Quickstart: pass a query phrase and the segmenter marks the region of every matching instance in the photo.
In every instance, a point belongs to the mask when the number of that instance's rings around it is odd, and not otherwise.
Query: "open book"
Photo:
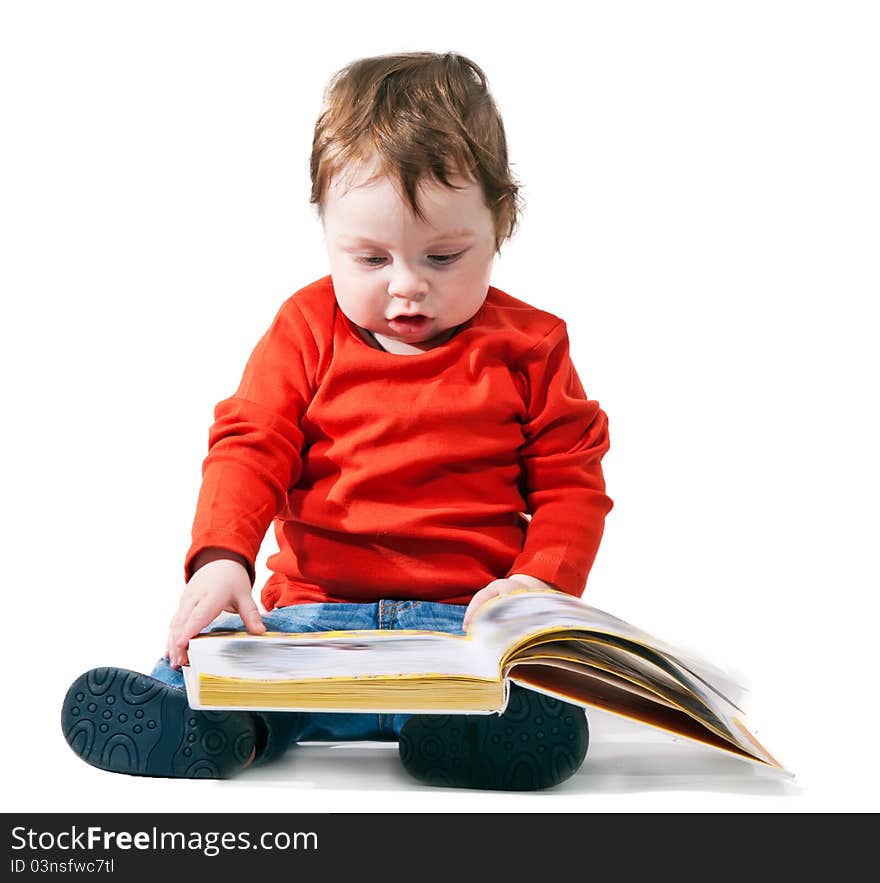
[[[490,600],[476,612],[465,635],[419,630],[361,630],[289,634],[273,632],[255,636],[243,632],[215,631],[197,636],[189,642],[189,665],[183,668],[189,704],[198,709],[222,709],[426,713],[493,713],[505,710],[510,681],[580,706],[594,706],[778,768],[778,762],[761,746],[745,726],[734,683],[704,662],[688,657],[629,624],[574,597],[549,590],[521,590]]]

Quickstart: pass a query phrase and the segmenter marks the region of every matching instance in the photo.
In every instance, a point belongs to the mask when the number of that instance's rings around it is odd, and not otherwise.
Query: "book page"
[[[589,669],[618,676],[643,688],[645,692],[629,700],[624,690],[595,689],[595,682],[588,677],[579,684],[560,674],[553,675],[554,683],[564,683],[567,692],[559,694],[582,704],[601,705],[610,695],[614,700],[613,711],[650,723],[649,710],[644,700],[648,699],[672,707],[719,738],[737,747],[739,751],[776,765],[772,758],[745,727],[738,709],[714,691],[708,689],[669,659],[639,645],[610,635],[570,638],[565,643],[565,655],[580,660]],[[515,653],[505,669],[516,680],[532,677],[531,663],[537,663],[535,671],[542,670],[545,686],[550,668],[540,664],[541,655],[554,652],[555,643],[533,639],[523,651],[523,660]],[[678,718],[667,713],[651,712],[660,727],[667,729]],[[688,736],[693,729],[693,723],[684,729],[678,720],[676,732]],[[621,684],[614,684],[605,677],[604,682],[620,688]]]
[[[244,632],[204,634],[190,640],[188,653],[191,666],[199,672],[217,676],[267,680],[284,679],[292,680],[313,678],[318,674],[323,677],[363,677],[436,674],[472,676],[490,679],[499,679],[497,661],[488,660],[470,637],[440,632],[409,630],[362,630],[329,632],[248,634]]]
[[[674,708],[679,708],[675,704],[670,702],[659,694],[648,690],[610,670],[598,668],[588,664],[567,658],[564,654],[551,651],[545,655],[536,649],[534,654],[525,659],[519,659],[508,668],[504,677],[524,671],[527,665],[538,664],[565,669],[593,680],[602,681],[647,700]]]
[[[605,635],[600,638],[588,638],[572,639],[567,642],[568,655],[578,659],[591,669],[614,674],[642,688],[655,702],[659,698],[710,728],[726,739],[733,740],[737,738],[729,722],[731,716],[735,710],[732,706],[724,707],[716,697],[704,698],[698,687],[688,678],[679,671],[675,676],[675,668],[666,660],[657,660],[663,664],[656,665],[647,662],[631,652],[621,652]],[[534,658],[531,654],[542,652],[547,645],[535,643],[526,649],[523,661],[527,662]],[[507,669],[520,664],[521,657],[516,653]]]
[[[657,678],[645,673],[637,666],[631,664],[631,660],[623,654],[616,655],[611,648],[600,649],[596,644],[588,645],[580,640],[535,642],[516,654],[514,660],[504,668],[505,676],[515,666],[528,662],[545,662],[549,664],[564,664],[572,670],[585,670],[595,677],[610,677],[616,684],[653,700],[675,705],[669,698],[670,695],[678,697],[682,691],[680,685],[665,677]]]
[[[654,651],[664,657],[675,660],[677,666],[688,672],[699,682],[717,692],[725,701],[735,705],[739,700],[743,689],[727,675],[706,661],[677,649],[642,630],[602,610],[588,605],[578,598],[552,590],[525,590],[512,592],[489,601],[474,616],[469,633],[500,659],[512,648],[531,636],[577,630],[585,630],[597,635],[613,636]]]

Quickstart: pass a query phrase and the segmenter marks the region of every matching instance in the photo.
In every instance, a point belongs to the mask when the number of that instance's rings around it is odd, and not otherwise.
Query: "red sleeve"
[[[531,516],[524,547],[507,574],[522,573],[544,580],[562,591],[577,596],[582,594],[602,537],[606,515],[614,504],[606,494],[601,460],[609,446],[607,418],[597,402],[587,398],[569,355],[569,343],[565,323],[561,322],[529,352],[522,368],[527,399],[527,416],[523,426],[525,441],[521,449],[528,512]]]
[[[214,406],[214,421],[209,431],[209,452],[202,465],[202,480],[192,530],[192,541],[184,562],[184,578],[189,582],[194,557],[206,547],[219,547],[240,554],[247,560],[253,582],[254,563],[267,530],[286,498],[288,490],[299,479],[303,436],[299,423],[312,396],[318,348],[296,301],[288,298],[250,356],[235,394]]]

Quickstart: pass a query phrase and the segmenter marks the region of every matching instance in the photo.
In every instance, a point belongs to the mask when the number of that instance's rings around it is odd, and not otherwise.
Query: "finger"
[[[178,607],[172,619],[172,628],[178,626],[188,618],[191,613],[193,608],[198,604],[202,597],[200,593],[193,588],[189,588],[184,590],[179,600]]]
[[[175,636],[176,634],[172,626],[169,630],[166,639],[166,651],[165,655],[169,659],[169,663],[172,668],[175,668],[177,662],[176,655]]]
[[[191,616],[193,610],[200,600],[200,596],[194,592],[188,594],[184,593],[180,600],[178,608],[173,617],[171,623],[168,640],[168,647],[171,658],[174,658],[176,649],[180,641],[181,634],[185,630],[187,622]]]
[[[492,582],[476,593],[473,597],[467,609],[463,623],[465,627],[472,620],[478,609],[490,600],[503,594],[506,587],[507,581],[499,579]]]
[[[181,649],[185,649],[190,639],[194,636],[198,634],[215,619],[218,610],[213,605],[204,603],[197,603],[191,612],[189,617],[183,625],[179,632],[177,637],[176,646]]]
[[[462,627],[466,630],[469,624],[471,615],[474,608],[473,599],[469,604],[465,612],[463,620]]]
[[[173,664],[172,651],[172,638],[174,631],[177,615],[177,610],[175,614],[170,618],[165,642],[165,658],[169,658],[169,662]]]
[[[250,597],[241,604],[239,614],[249,634],[262,634],[267,630],[256,605]]]
[[[463,618],[463,627],[466,629],[475,611],[480,606],[480,595],[483,590],[479,590],[481,591],[475,594],[468,605]]]
[[[189,617],[177,631],[173,638],[172,650],[175,667],[188,664],[187,650],[190,639],[201,632],[215,617],[215,611],[209,604],[197,603],[194,607]]]
[[[472,618],[476,612],[489,597],[493,597],[495,593],[489,586],[477,592],[473,597],[466,610],[462,625],[466,629]]]
[[[176,647],[170,634],[168,640],[168,644],[166,652],[166,657],[168,658],[169,666],[173,669],[178,669],[180,666],[180,659],[179,652]]]

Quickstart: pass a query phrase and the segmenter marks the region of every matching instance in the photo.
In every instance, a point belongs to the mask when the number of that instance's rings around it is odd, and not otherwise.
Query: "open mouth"
[[[399,316],[393,319],[388,320],[389,327],[394,333],[404,335],[415,335],[425,330],[429,325],[432,320],[428,317],[420,315],[412,316]]]

